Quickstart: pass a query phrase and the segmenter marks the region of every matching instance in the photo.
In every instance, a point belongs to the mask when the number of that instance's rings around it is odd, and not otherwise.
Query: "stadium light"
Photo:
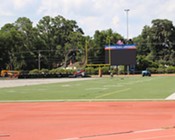
[[[126,22],[127,28],[127,40],[129,40],[129,26],[128,13],[130,10],[131,9],[127,9],[123,10],[126,12],[126,18],[127,24]]]
[[[124,10],[126,13],[126,18],[127,24],[126,22],[127,26],[127,42],[129,39],[129,24],[128,26],[129,22],[128,17],[128,13],[130,10],[131,9],[126,9]],[[129,65],[127,65],[127,72],[129,76]]]

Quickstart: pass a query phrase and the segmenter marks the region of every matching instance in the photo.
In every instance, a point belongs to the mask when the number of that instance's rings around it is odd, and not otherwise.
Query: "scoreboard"
[[[117,65],[136,65],[136,47],[133,43],[132,45],[119,45],[105,46],[105,62],[106,64]]]

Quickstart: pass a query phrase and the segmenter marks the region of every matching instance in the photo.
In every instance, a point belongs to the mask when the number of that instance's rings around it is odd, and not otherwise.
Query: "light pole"
[[[127,24],[127,40],[129,40],[129,24],[128,26],[129,22],[128,17],[128,12],[131,10],[129,9],[125,9],[124,11],[126,12]]]
[[[126,18],[127,24],[127,43],[129,39],[129,24],[128,26],[129,22],[128,17],[128,12],[131,10],[129,9],[125,9],[124,11],[126,12],[126,16],[127,20]],[[129,67],[131,66],[127,65],[127,73],[129,76],[129,70],[130,68]]]

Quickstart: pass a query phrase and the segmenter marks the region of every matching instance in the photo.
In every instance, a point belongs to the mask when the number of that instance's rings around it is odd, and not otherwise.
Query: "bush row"
[[[61,74],[62,77],[73,74],[76,70],[68,69],[64,69],[58,68],[56,69],[49,70],[47,69],[40,69],[42,70],[35,69],[30,71],[25,75],[30,75],[34,77],[37,75],[41,77],[60,77]],[[88,75],[98,75],[99,73],[99,68],[102,72],[102,74],[107,75],[111,73],[109,72],[113,72],[115,74],[125,74],[127,73],[125,69],[124,71],[124,67],[119,67],[118,69],[112,68],[111,71],[109,67],[99,67],[101,68],[97,67],[96,68],[92,67],[86,67],[85,70]],[[171,66],[167,67],[165,67],[153,68],[151,67],[146,69],[148,70],[152,73],[158,74],[159,72],[159,74],[168,73],[175,73],[175,67]],[[137,74],[139,74],[142,72],[137,70],[133,73]],[[24,73],[23,74],[24,76]]]
[[[59,69],[54,69],[50,70],[46,69],[42,69],[40,70],[36,69],[29,71],[29,74],[72,74],[77,70],[67,69],[63,69],[57,68]],[[86,73],[91,75],[98,74],[99,70],[99,67],[96,68],[92,67],[88,67],[84,69],[86,72]],[[102,67],[101,69],[104,75],[105,74],[109,74],[109,67]]]
[[[54,69],[50,70],[46,69],[37,70],[39,69],[35,69],[28,72],[29,71],[22,71],[19,76],[18,78],[60,78],[71,77],[75,71],[75,70],[58,69]]]
[[[175,66],[171,66],[167,67],[163,67],[153,68],[151,67],[146,69],[149,70],[151,73],[156,74],[163,74],[167,73],[168,74],[175,73]],[[103,74],[110,74],[110,72],[113,72],[115,74],[126,74],[127,72],[128,71],[124,69],[124,66],[120,66],[120,67],[117,68],[119,69],[112,68],[111,71],[109,67],[102,67],[101,69]],[[99,68],[87,67],[89,68],[85,68],[86,72],[91,75],[92,74],[98,74]],[[141,74],[141,71],[140,71],[134,70],[136,71],[130,71],[130,74]]]
[[[152,73],[158,74],[162,74],[167,73],[168,74],[175,73],[175,66],[168,66],[170,67],[166,67],[152,68],[148,68],[148,70]]]
[[[57,68],[59,69],[54,69],[50,70],[46,69],[42,69],[40,70],[36,69],[29,71],[29,74],[72,74],[76,71],[75,70],[69,69],[63,69]]]

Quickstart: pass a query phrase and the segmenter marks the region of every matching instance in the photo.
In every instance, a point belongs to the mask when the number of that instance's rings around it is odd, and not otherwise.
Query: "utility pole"
[[[88,63],[88,47],[89,43],[87,39],[85,43],[86,56],[86,66]]]
[[[38,70],[42,69],[41,68],[41,50],[38,50]]]

